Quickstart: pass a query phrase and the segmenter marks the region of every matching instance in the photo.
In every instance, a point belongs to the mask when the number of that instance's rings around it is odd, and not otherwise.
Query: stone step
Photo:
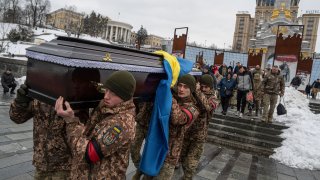
[[[242,151],[246,153],[251,153],[260,155],[269,156],[273,154],[275,152],[271,149],[262,147],[250,144],[244,144],[244,143],[231,140],[229,140],[218,137],[212,135],[208,135],[207,141],[212,143],[217,144],[231,148]]]
[[[310,105],[309,103],[309,108],[318,109],[320,109],[320,106]]]
[[[283,132],[280,130],[276,129],[269,127],[271,128],[267,128],[251,124],[239,122],[234,121],[227,119],[222,119],[215,117],[211,120],[209,121],[216,124],[219,124],[227,126],[235,127],[241,129],[254,131],[263,133],[271,135],[279,135]]]
[[[281,146],[281,144],[280,142],[276,142],[264,140],[252,137],[242,135],[228,132],[224,131],[221,131],[213,129],[209,129],[208,132],[208,134],[221,138],[235,141],[244,143],[245,144],[250,144],[266,148],[273,149],[271,148],[276,148]]]
[[[260,120],[262,119],[252,116],[252,119],[246,116],[242,118],[238,117],[239,116],[228,115],[226,116],[219,113],[215,113],[213,116],[213,118],[226,119],[232,121],[238,122],[245,123],[249,124],[263,127],[268,128],[278,129],[280,130],[289,128],[283,124],[275,122],[271,123],[265,123]]]
[[[211,123],[210,121],[209,125],[209,129],[210,128],[217,130],[225,131],[227,132],[234,133],[247,136],[256,138],[264,140],[278,142],[282,142],[283,140],[284,139],[280,137],[275,135],[271,135],[255,131],[242,129],[236,127],[224,126],[226,125]]]
[[[311,109],[311,112],[315,114],[320,114],[320,110],[317,110]]]

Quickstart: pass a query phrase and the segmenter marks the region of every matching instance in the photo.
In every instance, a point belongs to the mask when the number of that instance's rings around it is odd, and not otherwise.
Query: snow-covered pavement
[[[276,121],[286,123],[284,124],[290,128],[284,130],[281,136],[285,139],[282,143],[282,146],[276,149],[274,154],[270,157],[277,160],[286,165],[297,168],[308,169],[312,170],[315,169],[320,169],[320,114],[313,114],[308,106],[309,102],[305,95],[291,87],[287,87],[284,98],[287,111],[287,115],[277,116],[275,112]]]

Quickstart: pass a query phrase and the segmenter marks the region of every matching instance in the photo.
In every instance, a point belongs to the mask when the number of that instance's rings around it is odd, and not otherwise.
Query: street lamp
[[[205,48],[206,46],[206,41],[208,40],[205,40]]]

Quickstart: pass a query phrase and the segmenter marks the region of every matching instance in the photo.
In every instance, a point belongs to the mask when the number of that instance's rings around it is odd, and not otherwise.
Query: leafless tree
[[[6,37],[10,30],[10,25],[11,24],[7,23],[0,22],[0,52],[4,52],[6,46],[8,46],[9,42],[10,41],[6,41],[7,39],[7,37]]]
[[[30,8],[32,20],[32,27],[36,27],[38,24],[41,25],[45,19],[46,13],[50,12],[51,4],[49,0],[25,0],[27,1],[27,5],[26,7]]]
[[[17,0],[10,0],[10,1],[12,5],[11,10],[12,8],[12,23],[17,23],[19,20],[19,12],[18,12],[21,8],[19,6],[19,2],[21,1]]]

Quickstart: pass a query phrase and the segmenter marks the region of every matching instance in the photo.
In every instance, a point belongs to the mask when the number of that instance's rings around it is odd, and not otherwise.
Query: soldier
[[[173,97],[172,104],[172,108],[170,120],[169,131],[169,151],[165,160],[163,167],[162,167],[158,176],[153,179],[161,180],[166,179],[171,179],[173,175],[175,167],[179,160],[183,142],[185,132],[190,125],[196,120],[199,114],[199,111],[195,105],[195,102],[192,95],[196,88],[196,81],[194,77],[188,74],[186,74],[178,79],[178,83],[177,87],[178,91],[176,97]]]
[[[141,157],[140,153],[143,141],[146,137],[148,132],[149,123],[151,116],[153,108],[153,103],[149,102],[144,102],[139,104],[139,112],[136,117],[136,131],[134,140],[131,147],[131,158],[137,170],[135,174],[132,178],[132,180],[138,180],[142,176],[142,172],[140,171],[139,170],[139,166]]]
[[[34,147],[33,164],[36,168],[34,178],[39,180],[48,179],[65,179],[69,178],[70,170],[71,153],[67,144],[66,131],[65,126],[66,124],[61,117],[57,116],[54,107],[37,100],[34,100],[26,96],[28,89],[26,85],[22,84],[20,88],[18,89],[16,98],[11,105],[9,114],[11,119],[16,123],[21,124],[32,118],[33,118],[33,135]],[[85,120],[88,116],[88,112],[83,113]]]
[[[195,173],[202,153],[204,148],[204,144],[206,141],[208,128],[209,124],[209,120],[212,116],[212,113],[216,108],[218,104],[217,99],[215,93],[213,89],[213,78],[209,75],[203,75],[200,80],[200,89],[196,91],[196,96],[199,98],[198,107],[200,109],[200,113],[198,119],[194,121],[194,122],[187,131],[184,138],[180,159],[182,162],[182,166],[184,171],[184,175],[183,179],[192,179]]]
[[[135,124],[134,120],[135,116],[135,107],[132,99],[136,86],[136,82],[132,74],[126,71],[117,71],[110,75],[105,82],[105,93],[104,98],[93,112],[86,126],[79,124],[79,120],[75,115],[68,102],[65,102],[66,110],[63,109],[63,98],[61,97],[57,100],[55,108],[57,112],[57,114],[63,117],[66,123],[68,141],[73,156],[71,170],[71,179],[125,179],[125,175],[129,162],[129,157],[130,145],[134,138],[135,132]]]
[[[274,110],[276,106],[276,105],[279,94],[281,98],[284,95],[285,87],[283,76],[281,76],[278,70],[278,66],[273,66],[270,73],[269,73],[265,76],[263,81],[262,83],[262,87],[264,91],[263,102],[264,102],[263,115],[262,121],[270,123],[272,122]]]
[[[258,64],[252,72],[253,82],[253,89],[254,105],[256,110],[255,115],[258,116],[260,110],[260,115],[261,113],[261,102],[263,95],[263,90],[261,85],[263,73],[259,65]]]

